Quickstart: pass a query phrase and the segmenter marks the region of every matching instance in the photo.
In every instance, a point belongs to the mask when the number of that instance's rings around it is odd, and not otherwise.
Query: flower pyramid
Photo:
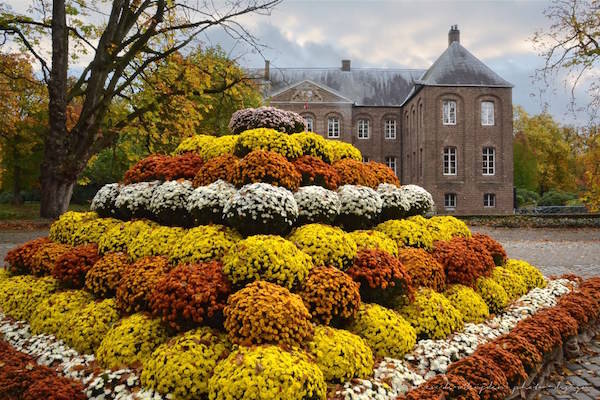
[[[29,392],[61,391],[71,398],[224,399],[408,399],[437,398],[502,399],[540,365],[544,355],[595,320],[600,312],[600,280],[548,279],[527,262],[508,259],[500,244],[486,235],[473,235],[462,221],[450,216],[428,216],[435,210],[431,195],[421,187],[402,184],[385,164],[361,162],[361,152],[352,146],[305,131],[299,115],[265,107],[234,113],[230,126],[235,135],[217,137],[197,135],[183,141],[172,156],[153,155],[138,162],[125,174],[123,182],[106,185],[94,196],[90,212],[67,212],[52,225],[48,238],[37,239],[12,249],[5,258],[6,269],[0,275],[0,355],[9,362],[0,371],[0,398],[32,398]],[[19,375],[34,359],[39,365]]]

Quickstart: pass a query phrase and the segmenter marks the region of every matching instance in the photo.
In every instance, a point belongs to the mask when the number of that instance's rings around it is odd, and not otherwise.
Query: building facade
[[[349,60],[343,60],[340,68],[271,68],[267,61],[264,69],[254,71],[261,74],[264,85],[266,103],[276,107],[298,112],[306,119],[309,129],[326,137],[351,143],[361,150],[365,161],[373,160],[384,163],[394,170],[403,184],[413,183],[422,186],[433,194],[437,213],[463,215],[508,214],[513,213],[513,167],[512,86],[460,45],[460,32],[454,25],[448,35],[448,47],[428,70],[376,69],[353,69]]]

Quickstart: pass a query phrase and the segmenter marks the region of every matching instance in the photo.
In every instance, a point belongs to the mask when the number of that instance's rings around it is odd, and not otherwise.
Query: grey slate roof
[[[429,86],[474,86],[497,87],[510,87],[514,86],[502,78],[473,55],[458,42],[452,42],[443,54],[438,58],[421,79],[416,82],[419,84]]]

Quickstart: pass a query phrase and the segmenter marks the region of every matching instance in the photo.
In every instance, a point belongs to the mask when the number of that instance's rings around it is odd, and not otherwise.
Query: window
[[[308,116],[307,116],[304,118],[306,123],[306,128],[308,132],[313,132],[314,130],[314,121],[312,117]]]
[[[494,193],[485,193],[484,196],[484,208],[494,208],[496,205],[496,197]]]
[[[482,170],[482,174],[486,176],[495,175],[495,148],[491,147],[484,147],[482,157],[483,157],[482,164],[483,169]]]
[[[328,120],[328,137],[331,138],[339,138],[340,136],[340,123],[339,118],[335,117],[329,117]]]
[[[448,100],[444,100],[443,103],[443,125],[456,125],[456,102],[454,101]]]
[[[385,139],[396,139],[396,120],[386,120],[384,125]]]
[[[369,137],[369,120],[361,119],[359,120],[358,121],[358,138],[361,139],[368,139]]]
[[[445,147],[443,155],[443,175],[456,175],[457,167],[456,147]]]
[[[452,193],[446,193],[444,196],[444,204],[446,209],[454,209],[456,208],[457,198],[456,194]]]
[[[481,103],[481,122],[482,126],[492,126],[495,124],[494,121],[494,102],[488,101],[484,101],[482,102]]]
[[[363,155],[362,158],[362,162],[364,162],[365,163],[370,161],[370,160],[369,156]]]
[[[385,163],[389,168],[393,170],[395,174],[397,174],[396,165],[396,157],[388,156],[386,157],[385,158]]]

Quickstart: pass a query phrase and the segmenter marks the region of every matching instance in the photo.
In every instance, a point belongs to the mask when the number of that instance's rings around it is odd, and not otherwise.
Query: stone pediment
[[[352,101],[346,98],[332,89],[314,82],[305,80],[287,87],[275,93],[270,97],[271,103],[284,102],[309,103],[320,103],[325,102],[332,103],[353,103]]]

